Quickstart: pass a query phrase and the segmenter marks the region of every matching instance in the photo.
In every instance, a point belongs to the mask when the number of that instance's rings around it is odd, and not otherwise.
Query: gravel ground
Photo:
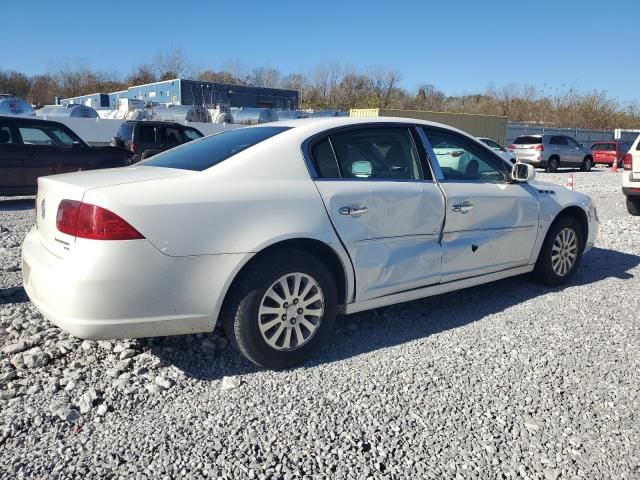
[[[602,170],[575,174],[576,189],[593,195],[602,224],[597,246],[586,256],[571,286],[555,289],[542,288],[523,277],[338,319],[334,340],[310,366],[285,372],[259,371],[231,349],[221,333],[128,341],[89,342],[71,338],[43,320],[22,291],[19,253],[21,241],[33,221],[32,200],[0,200],[0,478],[274,478],[525,478],[550,480],[560,478],[640,478],[640,345],[639,306],[640,220],[626,214],[619,176]],[[568,172],[538,175],[543,179],[563,184]]]

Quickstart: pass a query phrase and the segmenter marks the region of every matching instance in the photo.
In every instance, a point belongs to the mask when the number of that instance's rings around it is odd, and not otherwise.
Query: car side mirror
[[[535,178],[535,169],[532,165],[524,163],[517,163],[513,165],[511,176],[514,181],[519,183],[523,183],[531,181]]]
[[[371,163],[367,161],[357,161],[352,163],[351,168],[351,172],[354,177],[363,178],[369,178],[372,174],[373,167]]]

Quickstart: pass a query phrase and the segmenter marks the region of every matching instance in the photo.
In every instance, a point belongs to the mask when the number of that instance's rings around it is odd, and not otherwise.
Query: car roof
[[[19,115],[0,115],[0,119],[6,120],[21,121],[25,121],[35,123],[51,124],[62,125],[61,123],[54,120],[43,119],[35,116]]]
[[[181,127],[186,126],[177,122],[168,121],[152,120],[128,120],[123,123],[132,124],[143,124],[162,125],[181,126]]]
[[[284,120],[256,125],[248,128],[275,127],[288,127],[292,133],[302,136],[309,137],[336,128],[361,125],[384,124],[393,124],[404,125],[408,124],[429,126],[441,128],[451,131],[455,131],[475,140],[475,137],[463,131],[451,126],[440,123],[429,121],[405,117],[386,117],[320,117]]]

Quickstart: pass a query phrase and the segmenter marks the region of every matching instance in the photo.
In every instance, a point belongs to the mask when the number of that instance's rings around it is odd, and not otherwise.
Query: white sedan
[[[566,283],[576,271],[583,253],[592,248],[599,228],[596,211],[589,196],[555,185],[537,183],[532,166],[517,164],[510,172],[502,159],[471,136],[444,125],[408,119],[325,118],[286,121],[228,131],[185,144],[131,167],[40,177],[37,199],[37,221],[23,244],[23,283],[30,298],[48,320],[78,337],[92,339],[142,337],[211,331],[220,321],[232,343],[252,362],[268,368],[285,368],[305,362],[329,336],[337,313],[347,314],[455,290],[530,272],[547,285]]]
[[[515,154],[511,151],[507,149],[494,140],[484,137],[478,137],[478,141],[479,140],[493,150],[505,160],[511,164],[515,164],[517,160]]]

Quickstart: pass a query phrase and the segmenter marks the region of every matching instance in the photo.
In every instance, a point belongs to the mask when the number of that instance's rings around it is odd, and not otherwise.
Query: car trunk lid
[[[543,144],[543,140],[541,136],[529,135],[525,135],[516,138],[509,148],[516,156],[518,158],[523,158],[528,159],[538,157]]]
[[[136,166],[132,167],[91,171],[42,177],[38,178],[38,192],[36,198],[36,226],[40,234],[42,245],[55,255],[61,258],[71,254],[75,243],[75,237],[61,232],[57,227],[57,213],[61,200],[83,201],[84,193],[92,189],[129,183],[157,180],[167,178],[195,174],[194,171],[153,167]]]

